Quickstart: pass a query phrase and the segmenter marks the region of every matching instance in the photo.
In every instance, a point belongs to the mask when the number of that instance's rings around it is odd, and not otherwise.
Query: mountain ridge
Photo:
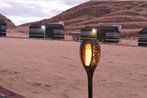
[[[16,27],[16,25],[8,18],[0,13],[0,20],[2,20],[7,23],[7,27],[8,29],[12,29]]]

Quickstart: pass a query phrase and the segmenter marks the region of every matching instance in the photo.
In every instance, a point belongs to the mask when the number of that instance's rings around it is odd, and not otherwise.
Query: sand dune
[[[6,38],[0,38],[0,81],[0,85],[9,89],[28,98],[87,98],[87,82],[86,73],[81,63],[79,55],[79,48],[80,42],[50,40],[32,39],[7,38]],[[94,75],[94,98],[147,98],[147,66],[147,48],[143,47],[138,47],[135,40],[122,40],[119,45],[111,44],[101,44],[102,55],[100,63],[97,68]]]

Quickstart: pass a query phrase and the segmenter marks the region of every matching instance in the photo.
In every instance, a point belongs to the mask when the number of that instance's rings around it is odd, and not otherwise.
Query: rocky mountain
[[[33,23],[52,23],[62,21],[66,22],[65,23],[65,32],[69,34],[70,33],[73,31],[75,31],[79,30],[83,27],[87,25],[122,25],[122,36],[123,34],[125,35],[129,33],[129,34],[136,35],[138,31],[139,30],[144,27],[147,27],[147,2],[145,1],[90,1],[88,2],[87,2],[72,8],[65,11],[60,14],[49,19],[45,19],[40,21],[34,22]],[[30,25],[32,23],[29,23],[21,25],[21,27],[26,27]]]
[[[0,16],[0,20],[2,20],[6,22],[7,24],[7,28],[10,29],[15,28],[16,27],[14,23],[9,19],[3,15],[1,13]]]

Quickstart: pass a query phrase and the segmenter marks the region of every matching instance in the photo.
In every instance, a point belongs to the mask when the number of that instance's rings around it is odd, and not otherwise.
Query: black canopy
[[[94,28],[95,28],[102,31],[107,32],[105,31],[115,32],[119,32],[119,31],[118,27],[114,26],[86,26],[80,30],[83,31],[90,31]]]
[[[5,25],[6,25],[5,21],[1,20],[0,19],[0,24]]]
[[[64,26],[61,24],[48,24],[47,23],[46,28],[52,28],[59,29],[63,29],[64,31]]]
[[[139,34],[145,34],[146,33],[147,35],[147,28],[143,28],[140,32],[139,30]]]

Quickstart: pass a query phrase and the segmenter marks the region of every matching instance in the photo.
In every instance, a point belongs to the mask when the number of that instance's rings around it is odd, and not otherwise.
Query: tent
[[[116,26],[87,26],[81,29],[81,40],[84,39],[96,38],[97,39],[100,41],[105,42],[115,42],[115,43],[119,42],[120,35],[119,30]],[[96,31],[97,32],[94,31],[95,29]]]
[[[102,34],[103,34],[99,28],[95,26],[85,26],[85,27],[81,29],[81,34],[80,38],[81,40],[86,39],[93,39],[94,38],[99,39],[100,42],[103,36]]]
[[[2,20],[0,20],[0,36],[6,36],[6,34],[7,24]]]
[[[55,38],[59,39],[57,38],[61,39],[60,38],[64,39],[64,26],[61,24],[31,24],[33,25],[29,26],[29,37],[35,37],[48,38],[57,39]]]
[[[40,37],[44,38],[45,36],[45,26],[41,24],[33,24],[29,26],[29,37]]]
[[[147,28],[143,28],[139,33],[138,44],[140,46],[147,46]]]
[[[46,27],[46,36],[47,38],[58,39],[64,39],[64,26],[61,24],[47,24]]]
[[[104,38],[103,41],[105,42],[109,42],[118,43],[120,38],[120,33],[118,27],[114,26],[99,26],[101,27],[97,27],[102,31],[104,37],[102,38]]]

